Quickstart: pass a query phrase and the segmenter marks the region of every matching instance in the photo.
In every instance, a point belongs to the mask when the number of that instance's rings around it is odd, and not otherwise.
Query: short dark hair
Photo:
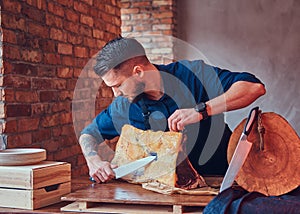
[[[100,76],[102,76],[112,69],[118,67],[124,62],[130,59],[143,56],[146,56],[144,47],[135,39],[131,38],[119,37],[108,42],[99,52],[96,57],[96,63],[94,67],[94,72]]]

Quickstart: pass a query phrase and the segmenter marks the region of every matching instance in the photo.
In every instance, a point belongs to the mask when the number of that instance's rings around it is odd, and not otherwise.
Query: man
[[[95,71],[103,80],[107,86],[111,87],[116,98],[107,109],[101,112],[82,132],[79,141],[88,165],[90,175],[97,182],[105,182],[114,178],[113,168],[117,167],[106,161],[102,161],[97,154],[97,146],[106,139],[111,139],[119,135],[123,124],[130,124],[141,129],[147,129],[169,131],[185,131],[187,138],[186,148],[188,156],[195,169],[201,174],[225,174],[227,168],[226,151],[231,132],[224,121],[223,112],[242,108],[250,104],[265,93],[264,85],[253,75],[246,73],[236,73],[210,66],[199,60],[195,61],[180,61],[165,65],[155,65],[150,63],[141,44],[134,39],[121,37],[108,42],[98,54],[96,60]]]

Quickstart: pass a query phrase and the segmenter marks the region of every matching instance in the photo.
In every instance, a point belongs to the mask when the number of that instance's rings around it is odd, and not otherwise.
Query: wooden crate
[[[43,161],[37,164],[21,166],[0,166],[0,206],[5,207],[27,209],[35,209],[59,202],[61,197],[66,194],[71,192],[71,165],[65,162]]]

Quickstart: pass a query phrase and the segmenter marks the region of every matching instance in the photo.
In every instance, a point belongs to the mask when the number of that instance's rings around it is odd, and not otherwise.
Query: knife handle
[[[258,115],[258,113],[259,107],[254,107],[256,108],[253,108],[250,112],[246,123],[244,129],[244,134],[248,136],[251,131],[254,124],[254,122],[256,119]]]

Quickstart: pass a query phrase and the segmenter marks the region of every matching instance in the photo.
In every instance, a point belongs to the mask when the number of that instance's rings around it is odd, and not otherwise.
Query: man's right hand
[[[102,161],[98,155],[90,157],[87,158],[87,162],[89,169],[89,173],[90,175],[97,183],[106,182],[114,178],[115,178],[115,174],[112,169],[117,167],[118,166],[114,165],[107,161]]]

